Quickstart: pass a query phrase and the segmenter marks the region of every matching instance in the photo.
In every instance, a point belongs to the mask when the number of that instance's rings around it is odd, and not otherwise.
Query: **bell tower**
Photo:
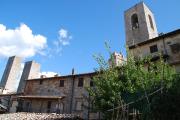
[[[125,16],[125,20],[126,38],[126,45],[129,47],[148,40],[152,38],[154,38],[158,36],[157,28],[156,25],[153,13],[151,11],[144,3],[145,2],[141,2],[139,3],[125,11],[124,16]]]

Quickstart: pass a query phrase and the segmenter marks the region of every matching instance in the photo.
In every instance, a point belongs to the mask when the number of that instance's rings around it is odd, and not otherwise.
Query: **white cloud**
[[[68,31],[64,29],[60,29],[59,32],[60,37],[63,38],[67,38],[68,34]]]
[[[44,53],[42,51],[47,45],[46,46],[47,38],[44,36],[39,34],[35,35],[33,34],[31,29],[25,24],[22,24],[18,27],[14,29],[7,29],[5,25],[1,24],[0,25],[0,57],[7,57],[15,55],[26,58],[29,57],[31,57],[38,53],[40,54]]]
[[[49,48],[48,52],[51,58],[52,56],[52,54],[58,54],[60,57],[62,55],[62,51],[64,46],[66,46],[70,44],[70,39],[71,41],[72,37],[69,33],[68,30],[67,30],[63,28],[61,28],[58,32],[58,39],[53,41],[53,47],[51,48]]]
[[[64,29],[60,29],[59,32],[59,43],[63,45],[64,46],[69,45],[70,44],[70,40],[73,38],[71,37],[73,36],[69,35],[68,31]]]
[[[39,74],[39,78],[41,75],[45,75],[47,77],[54,77],[55,75],[59,75],[57,73],[48,71],[49,72],[42,72]]]

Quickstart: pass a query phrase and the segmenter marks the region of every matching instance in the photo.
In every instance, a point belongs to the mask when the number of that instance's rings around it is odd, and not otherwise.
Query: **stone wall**
[[[180,45],[180,34],[176,34],[176,35],[171,36],[162,38],[158,40],[151,42],[148,43],[143,45],[138,46],[129,50],[131,54],[135,56],[136,57],[142,57],[142,58],[146,56],[152,55],[152,57],[155,56],[159,56],[162,52],[165,56],[165,54],[169,56],[168,57],[167,62],[175,67],[175,69],[179,71],[180,57],[180,51],[178,47],[174,53],[173,48],[174,46],[172,45],[176,44]],[[152,45],[157,45],[158,51],[153,53],[150,52],[150,46],[154,46]]]
[[[3,93],[7,94],[6,93],[16,92],[16,86],[14,85],[17,85],[18,79],[20,76],[20,72],[19,72],[21,68],[21,58],[16,56],[12,56],[14,57],[10,57],[8,61],[2,77],[1,82],[1,86],[3,89]]]
[[[27,79],[31,79],[38,78],[39,77],[40,69],[40,64],[37,63],[33,61],[30,61],[25,63],[23,71],[21,77],[17,91],[19,93],[25,92],[24,91],[25,83]]]
[[[35,112],[41,110],[41,112],[47,112],[48,101],[51,101],[51,112],[55,111],[57,107],[57,106],[59,103],[61,107],[59,108],[63,109],[63,114],[64,113],[75,113],[82,116],[83,118],[87,118],[88,114],[88,103],[87,99],[89,95],[87,91],[86,92],[86,87],[90,86],[90,82],[92,77],[94,74],[95,73],[88,73],[90,74],[74,75],[64,76],[48,78],[35,79],[31,80],[27,80],[26,86],[25,87],[24,96],[47,96],[47,97],[46,99],[42,99],[36,98],[38,99],[32,98],[34,99],[28,98],[29,99],[24,99],[23,108],[25,108],[27,102],[30,102],[31,106],[31,110]],[[54,99],[48,98],[48,96],[64,96],[62,99],[58,100],[59,99]],[[78,86],[79,80],[79,79],[83,79],[83,86]],[[64,80],[64,87],[60,87],[60,81],[63,80]],[[74,87],[73,84],[73,80],[74,82]],[[62,110],[60,110],[61,111],[62,113]]]
[[[158,34],[154,17],[153,13],[150,10],[143,2],[141,2],[137,4],[129,9],[125,11],[124,16],[125,21],[126,37],[126,45],[129,46],[135,45],[142,42],[147,40],[158,36]],[[137,16],[138,22],[137,29],[133,29],[132,24],[132,17],[135,13]],[[151,16],[153,26],[153,30],[150,25],[149,15]]]

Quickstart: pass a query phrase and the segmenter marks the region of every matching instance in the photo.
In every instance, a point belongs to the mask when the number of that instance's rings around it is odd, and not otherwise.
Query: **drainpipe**
[[[164,46],[165,55],[167,55],[167,51],[164,38],[163,36],[163,48]],[[165,62],[167,62],[167,59],[165,57]]]
[[[89,120],[90,112],[90,93],[88,93],[89,97],[88,95],[88,120]]]
[[[74,74],[74,67],[72,70],[72,87],[71,92],[70,105],[70,115],[72,112],[73,104],[74,90],[75,77]]]
[[[167,54],[167,49],[166,49],[164,37],[163,38],[163,45],[165,53],[165,56],[164,61],[167,62],[166,56]],[[164,74],[164,64],[163,67],[163,77],[162,75],[163,79],[162,77],[163,80],[161,80],[161,88],[163,87]],[[163,89],[161,89],[161,93],[162,94],[163,93]]]

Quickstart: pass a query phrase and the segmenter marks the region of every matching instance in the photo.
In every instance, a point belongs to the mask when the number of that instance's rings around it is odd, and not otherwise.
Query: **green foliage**
[[[178,74],[174,76],[174,81],[173,79],[172,87],[167,88],[162,94],[158,94],[152,98],[151,107],[152,114],[151,115],[152,117],[157,119],[164,120],[179,120],[180,118],[180,108],[179,110],[180,106],[180,75]]]
[[[110,68],[109,66],[105,59],[100,55],[99,56],[95,56],[95,58],[99,65],[99,69],[97,69],[97,71],[98,75],[93,78],[93,80],[95,87],[93,88],[88,88],[88,90],[92,99],[93,99],[93,103],[97,111],[101,111],[106,119],[110,119],[114,118],[115,115],[116,117],[119,111],[120,113],[119,109],[114,109],[111,113],[107,110],[112,109],[119,106],[126,106],[127,103],[134,102],[134,104],[130,104],[130,110],[131,108],[139,110],[143,115],[144,119],[147,119],[151,117],[153,113],[152,112],[152,104],[155,104],[157,100],[153,97],[158,95],[150,94],[159,89],[158,94],[167,92],[163,90],[166,90],[172,88],[172,85],[174,77],[175,72],[173,68],[172,68],[166,63],[165,63],[163,58],[161,56],[159,60],[155,62],[151,62],[151,58],[150,56],[146,58],[138,58],[138,60],[128,53],[127,56],[127,60],[123,66],[119,67],[114,66],[114,63]],[[108,53],[110,54],[110,55],[113,62],[113,58],[111,52]]]

